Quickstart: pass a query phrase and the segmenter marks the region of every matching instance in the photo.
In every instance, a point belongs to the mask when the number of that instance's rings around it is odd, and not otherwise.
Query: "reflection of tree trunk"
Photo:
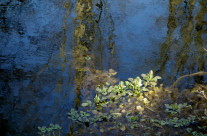
[[[67,20],[70,14],[71,6],[69,2],[66,2],[64,6],[66,9],[66,15],[65,13],[63,23],[62,30],[63,28],[62,33],[63,33],[62,40],[60,47],[60,56],[62,59],[62,68],[64,72],[64,68],[66,67],[66,62],[68,62],[67,58],[66,57],[67,52],[66,52],[67,36],[67,22],[68,22]]]
[[[118,68],[117,67],[118,59],[117,61],[116,51],[115,42],[114,40],[115,36],[114,32],[115,30],[115,26],[112,16],[110,12],[111,12],[109,6],[109,2],[108,4],[107,0],[102,0],[103,2],[103,13],[102,15],[104,19],[104,21],[102,23],[105,25],[102,25],[102,29],[103,33],[104,34],[106,35],[104,43],[104,47],[105,53],[103,59],[104,62],[107,62],[107,66],[106,67],[114,69]]]
[[[205,12],[206,14],[205,7],[206,9],[204,0],[200,1],[200,7],[196,6],[195,5],[197,1],[195,0],[183,1],[185,0],[170,0],[170,4],[169,7],[170,13],[168,21],[168,31],[166,41],[162,44],[160,54],[161,59],[160,66],[160,74],[163,76],[164,73],[166,73],[167,63],[175,61],[175,65],[170,67],[173,67],[173,72],[174,76],[178,75],[187,74],[186,71],[196,72],[197,71],[204,71],[205,64],[204,55],[202,35],[204,31],[202,30],[204,23],[203,23]],[[179,39],[174,39],[174,34],[176,27],[178,30],[179,26],[181,26],[180,31],[179,33],[181,38]],[[198,13],[194,13],[194,12],[196,8],[200,8],[200,9]],[[196,21],[192,14],[197,14],[196,17]],[[171,78],[173,77],[167,77],[169,78],[167,79]],[[196,46],[196,48],[194,47],[192,46]]]
[[[93,74],[91,75],[96,74],[97,70],[95,69],[102,69],[104,56],[104,48],[101,29],[100,27],[100,23],[104,23],[106,22],[101,22],[101,17],[103,14],[104,3],[103,0],[99,0],[101,1],[95,5],[97,6],[95,7],[94,6],[94,0],[77,0],[76,2],[75,11],[77,16],[74,19],[74,23],[77,24],[74,30],[74,43],[72,51],[73,63],[75,70],[76,68],[75,78],[74,80],[76,97],[75,100],[75,108],[78,109],[80,105],[82,92],[81,91],[83,86],[82,86],[85,81],[86,73]],[[75,125],[71,125],[70,132],[71,133],[74,126]],[[97,11],[94,10],[97,7]]]
[[[108,60],[110,64],[109,63],[109,67],[115,69],[115,68],[117,64],[115,63],[117,63],[116,54],[115,42],[114,41],[115,35],[114,33],[115,29],[114,22],[111,15],[109,15],[109,21],[111,26],[109,35],[107,40],[109,41],[108,46],[109,52],[110,50],[109,55],[109,60]]]
[[[95,38],[95,22],[93,10],[93,1],[77,0],[75,10],[77,14],[77,17],[73,20],[78,24],[75,28],[74,33],[75,44],[73,47],[73,51],[72,56],[73,54],[73,60],[76,71],[77,69],[75,76],[75,90],[76,94],[75,103],[75,107],[77,110],[80,105],[81,89],[81,85],[83,80],[85,76],[85,72],[88,71],[89,71],[94,68],[94,62],[93,64],[94,58],[91,53],[91,50],[93,50],[93,42]]]
[[[87,72],[92,74],[96,74],[96,69],[102,69],[103,65],[104,53],[105,49],[103,45],[103,37],[100,26],[102,25],[98,23],[106,23],[101,21],[101,15],[103,14],[104,10],[104,6],[106,3],[101,0],[100,2],[96,4],[97,8],[97,12],[92,12],[96,10],[95,9],[93,0],[92,1],[78,0],[76,4],[75,10],[77,14],[77,16],[78,17],[74,18],[74,22],[78,25],[75,27],[74,34],[74,43],[72,55],[73,55],[73,63],[75,68],[81,76],[75,76],[75,84],[80,87],[85,76],[86,71]],[[112,42],[113,38],[112,36],[110,40]],[[114,49],[114,47],[113,47],[109,49]],[[110,27],[111,23],[110,25],[107,27]],[[82,72],[82,74],[79,73]]]
[[[74,43],[72,51],[73,63],[74,67],[76,70],[74,82],[75,88],[76,97],[75,100],[75,110],[76,108],[77,110],[81,103],[81,85],[83,80],[85,76],[85,72],[92,68],[94,64],[93,63],[93,58],[90,51],[92,48],[91,46],[94,39],[94,22],[93,18],[94,14],[92,11],[93,6],[91,0],[89,1],[81,0],[77,0],[76,3],[75,10],[77,16],[78,17],[74,18],[74,21],[77,25],[74,30]],[[75,124],[70,125],[70,132],[68,133],[72,134],[73,133],[73,129]]]
[[[203,71],[207,70],[205,68],[205,63],[207,63],[205,59],[204,60],[204,56],[205,52],[203,48],[204,48],[203,43],[202,34],[204,34],[204,32],[203,28],[205,24],[204,23],[204,18],[207,12],[207,10],[205,9],[207,9],[205,0],[201,0],[203,1],[200,1],[200,6],[201,6],[200,10],[197,15],[196,18],[197,24],[196,22],[195,29],[196,29],[194,34],[195,40],[195,44],[194,44],[196,47],[197,51],[199,54],[200,55],[196,55],[194,59],[197,60],[198,64],[197,63],[198,67],[198,71]],[[195,78],[196,82],[198,82],[203,81],[204,77],[203,76],[201,77],[197,77]]]
[[[175,67],[174,68],[174,72],[177,73],[178,76],[179,72],[180,70],[181,72],[182,73],[185,69],[185,64],[186,64],[189,57],[188,55],[190,51],[191,53],[190,47],[193,39],[192,39],[193,23],[192,11],[194,8],[195,7],[191,7],[188,12],[189,16],[188,14],[188,20],[186,20],[186,22],[187,24],[181,28],[180,32],[182,40],[182,44],[183,44],[181,49],[180,50],[177,54]]]
[[[201,8],[196,17],[197,22],[195,28],[196,26],[196,30],[194,34],[195,38],[195,46],[197,46],[198,52],[200,52],[201,55],[197,56],[200,58],[197,59],[199,63],[198,68],[200,70],[204,70],[204,52],[203,47],[204,49],[203,43],[202,34],[204,34],[204,32],[203,28],[205,24],[204,22],[204,18],[207,13],[207,12],[206,8],[207,9],[205,0],[202,0],[200,3]]]
[[[81,102],[81,97],[82,93],[81,95],[81,89],[82,87],[81,86],[83,79],[85,75],[85,73],[83,72],[76,72],[75,77],[75,82],[74,80],[75,84],[75,89],[76,97],[74,101],[75,101],[75,109],[79,109],[77,108],[80,106]]]
[[[161,75],[165,70],[166,68],[166,64],[169,60],[169,56],[170,57],[168,53],[169,52],[172,45],[173,35],[174,30],[176,29],[177,25],[175,14],[176,10],[175,3],[174,5],[173,0],[170,0],[169,5],[170,14],[168,20],[168,25],[167,23],[168,29],[166,41],[162,44],[160,52],[161,61],[160,64],[161,67],[160,68]]]

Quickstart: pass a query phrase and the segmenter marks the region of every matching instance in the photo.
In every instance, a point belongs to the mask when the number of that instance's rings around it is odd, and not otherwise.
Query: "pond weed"
[[[49,127],[44,126],[42,127],[38,127],[39,132],[37,133],[40,134],[42,136],[60,136],[60,130],[63,128],[57,124],[50,124]]]
[[[88,100],[82,103],[83,111],[76,111],[73,109],[68,113],[68,117],[73,121],[83,125],[80,132],[76,131],[76,135],[83,135],[86,133],[94,134],[111,135],[115,134],[118,135],[128,134],[137,135],[137,133],[144,135],[191,135],[195,136],[199,135],[206,136],[207,119],[207,115],[205,113],[207,108],[206,105],[207,100],[205,99],[206,93],[206,89],[204,92],[205,86],[198,92],[198,86],[192,89],[187,89],[183,92],[179,92],[177,88],[166,88],[161,84],[159,86],[158,81],[162,77],[155,76],[151,70],[149,73],[140,75],[143,77],[130,78],[126,81],[120,81],[118,84],[114,85],[107,83],[103,86],[98,87],[95,92],[96,94],[94,99]]]

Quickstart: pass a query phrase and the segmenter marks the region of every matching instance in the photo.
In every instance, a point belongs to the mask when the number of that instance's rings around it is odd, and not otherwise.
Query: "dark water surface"
[[[96,76],[100,77],[100,73],[113,69],[118,72],[117,79],[124,80],[130,77],[135,77],[152,69],[157,74],[163,77],[163,81],[166,85],[170,85],[179,76],[199,71],[207,71],[207,52],[203,49],[207,47],[207,0],[0,0],[0,7],[0,108],[0,123],[1,135],[10,136],[31,136],[37,134],[37,127],[55,123],[60,124],[63,128],[63,133],[66,134],[69,130],[70,122],[67,118],[66,113],[72,108],[78,108],[83,97],[82,90],[100,83],[100,82],[109,80],[104,76],[97,81]],[[193,82],[207,82],[207,76],[190,78],[183,82],[183,86],[188,87],[192,87]]]

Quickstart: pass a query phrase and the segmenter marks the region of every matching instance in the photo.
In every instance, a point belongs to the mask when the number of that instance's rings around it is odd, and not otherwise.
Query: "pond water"
[[[118,73],[116,78],[120,80],[125,80],[130,77],[135,77],[152,69],[158,75],[163,77],[162,82],[167,85],[171,84],[180,76],[199,71],[207,71],[207,36],[207,0],[87,0],[18,0],[14,1],[8,0],[0,0],[0,7],[0,100],[0,124],[1,134],[8,136],[29,136],[37,135],[37,127],[55,123],[63,126],[63,134],[68,133],[71,123],[67,118],[67,112],[72,108],[78,108],[82,99],[84,98],[83,90],[107,80],[105,76],[95,82],[93,77],[110,69],[114,69]],[[182,87],[191,87],[196,82],[203,83],[207,81],[206,75],[201,77],[189,78],[182,82]]]

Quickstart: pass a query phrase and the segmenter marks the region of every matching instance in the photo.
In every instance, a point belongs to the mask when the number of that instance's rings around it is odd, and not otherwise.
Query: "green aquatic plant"
[[[186,103],[179,104],[175,103],[173,104],[165,104],[166,110],[165,108],[165,112],[169,113],[173,115],[180,113],[181,113],[182,109],[185,108],[192,108],[191,105],[189,105]]]
[[[68,113],[69,118],[78,123],[85,123],[91,121],[88,117],[91,115],[83,111],[81,111],[79,112],[73,109]]]
[[[144,83],[145,87],[149,86],[153,87],[157,85],[157,81],[162,78],[159,76],[154,76],[152,69],[148,74],[143,74],[141,75],[143,78],[145,82]]]
[[[83,125],[80,131],[76,131],[76,135],[86,135],[102,133],[106,134],[111,133],[121,134],[129,132],[131,133],[135,132],[139,130],[140,134],[147,135],[168,135],[169,133],[173,135],[189,135],[191,132],[191,135],[196,135],[205,134],[206,130],[205,126],[207,126],[206,104],[207,100],[205,98],[206,94],[201,94],[201,93],[205,87],[204,87],[198,92],[194,89],[186,91],[179,93],[177,89],[173,88],[164,88],[162,84],[159,86],[158,81],[162,77],[155,76],[152,71],[146,74],[142,74],[142,77],[130,78],[126,81],[121,81],[115,85],[107,82],[105,85],[97,87],[95,91],[94,97],[95,98],[83,101],[81,111],[78,111],[73,109],[68,113],[68,117],[73,121]]]
[[[154,120],[151,122],[156,122],[163,126],[167,126],[166,125],[177,128],[180,127],[187,126],[191,124],[195,123],[195,116],[192,116],[188,117],[186,119],[184,118],[180,118],[180,119],[177,117],[171,118],[173,119],[169,118],[168,118],[164,120]]]
[[[80,112],[76,111],[73,109],[68,113],[70,119],[74,121],[79,123],[83,123],[90,122],[91,125],[97,121],[106,121],[119,119],[124,120],[128,120],[129,124],[127,124],[124,128],[123,126],[119,129],[123,131],[126,127],[134,128],[139,125],[135,122],[132,121],[137,119],[137,117],[131,115],[137,113],[141,114],[144,112],[145,108],[150,109],[152,110],[148,104],[150,103],[150,99],[144,96],[145,93],[151,90],[156,89],[157,81],[157,80],[162,78],[158,76],[154,77],[152,72],[151,70],[148,74],[142,75],[143,79],[143,80],[139,77],[132,79],[134,78],[129,78],[128,81],[121,81],[116,85],[111,85],[110,83],[106,83],[105,86],[98,87],[96,90],[96,94],[92,102],[88,100],[82,103],[83,108],[84,107],[89,108],[87,112],[89,113],[84,116]],[[105,113],[100,111],[104,110],[109,111]],[[116,125],[115,129],[116,128],[120,125]]]
[[[62,128],[60,125],[56,124],[50,124],[49,127],[44,126],[42,127],[38,127],[39,132],[37,133],[40,134],[42,136],[60,136],[60,131]]]
[[[191,134],[193,136],[207,136],[207,134],[200,132],[195,131],[191,128],[186,128],[187,133]],[[207,128],[207,126],[203,126],[205,127],[197,127],[199,128],[203,128],[201,129],[206,130]]]

